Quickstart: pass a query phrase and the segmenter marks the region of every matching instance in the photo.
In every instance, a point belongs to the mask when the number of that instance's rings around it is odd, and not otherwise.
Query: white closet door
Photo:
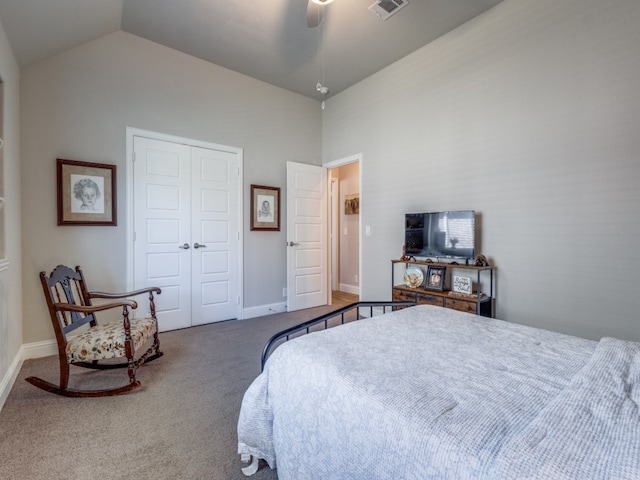
[[[238,162],[236,154],[222,151],[193,147],[191,151],[192,233],[192,295],[193,301],[192,324],[197,325],[225,319],[236,318],[239,304],[238,280],[240,267],[238,261],[239,226],[235,209],[238,195]]]
[[[165,331],[240,317],[239,210],[239,154],[136,136],[134,140],[134,278],[135,288],[154,285],[163,289],[156,303],[160,330]]]
[[[159,328],[162,332],[191,326],[191,258],[190,203],[191,199],[190,146],[140,137],[134,137],[134,218],[135,228],[134,265],[134,285],[136,289],[148,286],[158,286],[163,290],[156,303]]]

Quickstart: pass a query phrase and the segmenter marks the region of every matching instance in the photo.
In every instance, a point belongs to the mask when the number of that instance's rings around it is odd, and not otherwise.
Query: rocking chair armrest
[[[98,305],[84,306],[66,303],[56,303],[53,305],[56,310],[76,312],[89,313],[93,313],[110,309],[118,307],[129,307],[133,309],[137,309],[137,302],[133,300],[123,300],[125,301],[107,303]]]
[[[153,293],[160,294],[162,290],[158,287],[149,287],[141,289],[130,292],[120,293],[88,292],[89,297],[92,298],[115,299],[136,296],[141,294],[153,292]]]

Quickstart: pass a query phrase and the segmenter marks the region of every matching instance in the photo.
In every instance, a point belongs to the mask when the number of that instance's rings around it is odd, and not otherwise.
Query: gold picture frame
[[[116,205],[116,165],[61,159],[57,159],[57,207],[58,225],[95,226],[117,226]]]

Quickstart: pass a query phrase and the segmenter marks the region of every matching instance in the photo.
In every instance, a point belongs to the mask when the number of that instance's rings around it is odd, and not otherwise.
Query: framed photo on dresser
[[[426,281],[425,284],[425,288],[430,290],[443,291],[444,289],[446,267],[440,266],[432,266],[428,266]]]

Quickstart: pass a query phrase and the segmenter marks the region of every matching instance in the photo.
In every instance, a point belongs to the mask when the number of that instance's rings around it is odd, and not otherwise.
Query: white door
[[[293,311],[328,304],[328,278],[327,191],[327,173],[326,168],[293,162],[287,162],[287,271],[288,311]]]
[[[133,142],[134,257],[133,262],[134,289],[152,285],[161,287],[162,293],[156,303],[160,331],[165,331],[239,317],[240,310],[239,263],[239,157],[237,153],[198,147],[150,138],[135,136]]]
[[[191,200],[192,277],[191,284],[193,309],[191,318],[194,326],[239,317],[240,302],[238,281],[240,267],[238,259],[239,247],[238,195],[238,162],[236,154],[224,151],[191,147]]]

